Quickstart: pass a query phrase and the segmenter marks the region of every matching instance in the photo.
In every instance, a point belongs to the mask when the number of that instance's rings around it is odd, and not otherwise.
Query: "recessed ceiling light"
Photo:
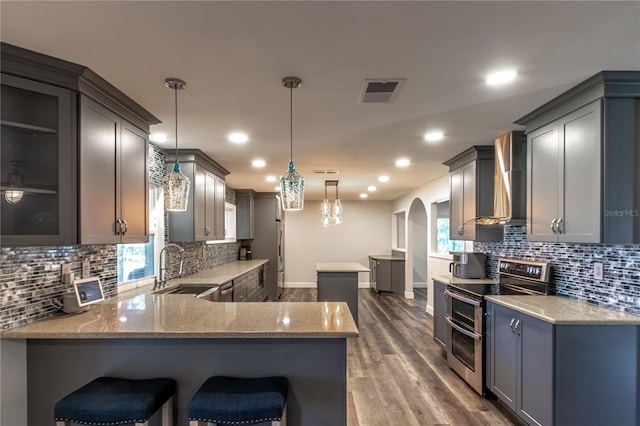
[[[367,198],[368,196],[369,195],[365,193],[361,193],[360,196],[360,198]]]
[[[268,182],[274,182],[278,179],[274,176],[270,176],[272,175],[268,176],[267,175],[266,180]]]
[[[425,141],[432,142],[439,141],[443,139],[444,138],[444,134],[440,131],[433,131],[426,133],[424,136]]]
[[[378,179],[379,182],[388,182],[390,178],[388,177],[390,176],[383,175],[381,176],[379,176]]]
[[[410,165],[410,160],[405,158],[400,159],[396,160],[396,166],[401,167],[406,167]]]
[[[376,186],[370,185],[372,186],[368,186],[367,190],[371,192],[373,192],[377,190]]]
[[[260,168],[265,167],[266,163],[264,160],[258,159],[256,159],[252,161],[252,166],[255,167]]]
[[[163,133],[151,133],[149,137],[150,141],[155,142],[164,142],[168,140],[168,138],[167,134]]]
[[[509,69],[507,70],[503,70],[494,72],[489,74],[486,78],[486,84],[493,86],[502,85],[514,81],[518,74],[515,69]]]
[[[229,141],[240,144],[245,143],[248,141],[248,135],[244,133],[240,132],[235,132],[228,135],[228,137]]]

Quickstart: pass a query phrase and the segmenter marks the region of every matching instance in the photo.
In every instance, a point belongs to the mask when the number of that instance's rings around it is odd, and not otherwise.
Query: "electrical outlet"
[[[88,260],[86,260],[82,262],[82,278],[88,278],[90,275],[90,261]]]
[[[603,278],[603,264],[598,262],[594,263],[593,264],[593,275],[594,279],[598,280],[602,280]]]

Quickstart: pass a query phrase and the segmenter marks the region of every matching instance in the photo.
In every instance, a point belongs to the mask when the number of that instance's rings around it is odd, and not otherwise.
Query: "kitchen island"
[[[359,335],[346,303],[340,302],[280,303],[213,303],[186,295],[162,295],[142,294],[131,298],[110,299],[95,305],[88,311],[77,315],[63,315],[2,332],[1,336],[2,402],[2,425],[38,426],[53,423],[53,406],[63,396],[96,377],[106,375],[131,378],[172,377],[178,381],[176,420],[178,425],[187,425],[186,410],[189,399],[207,377],[214,375],[249,377],[285,375],[290,383],[287,409],[288,425],[346,425],[347,378],[346,373],[346,339]]]
[[[351,312],[356,325],[358,324],[358,272],[371,272],[368,268],[358,263],[346,262],[333,262],[329,263],[316,263],[317,279],[317,301],[345,301]]]

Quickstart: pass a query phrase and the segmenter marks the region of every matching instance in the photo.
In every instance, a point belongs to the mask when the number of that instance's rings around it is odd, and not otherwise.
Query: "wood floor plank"
[[[407,299],[388,293],[377,294],[370,289],[359,289],[359,337],[347,340],[347,426],[425,426],[430,425],[479,426],[494,426],[525,425],[519,419],[498,401],[485,399],[480,396],[449,368],[443,351],[433,340],[432,316],[426,313],[427,289],[414,289],[414,299]],[[285,289],[280,301],[316,301],[316,289]]]

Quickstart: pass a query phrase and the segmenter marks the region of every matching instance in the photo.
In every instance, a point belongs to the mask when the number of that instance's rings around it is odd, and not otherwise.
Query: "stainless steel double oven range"
[[[482,395],[486,395],[484,364],[485,349],[485,306],[484,295],[548,295],[550,268],[548,263],[499,258],[497,268],[499,280],[497,284],[475,283],[471,280],[454,280],[448,285],[445,293],[447,300],[447,314],[446,319],[448,328],[449,348],[447,355],[447,361],[450,367],[455,371],[475,390]]]

